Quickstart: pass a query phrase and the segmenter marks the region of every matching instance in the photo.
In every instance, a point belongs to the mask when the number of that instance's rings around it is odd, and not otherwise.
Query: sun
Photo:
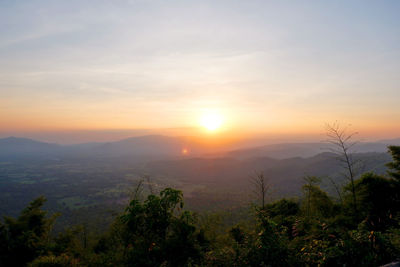
[[[202,126],[209,131],[215,131],[219,129],[222,125],[223,123],[223,119],[221,115],[217,113],[212,113],[211,112],[204,114],[201,118],[201,122],[200,120],[201,126]]]

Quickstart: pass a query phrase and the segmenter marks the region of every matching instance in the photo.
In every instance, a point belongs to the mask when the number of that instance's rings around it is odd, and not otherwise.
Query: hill
[[[0,139],[0,156],[2,159],[13,158],[33,158],[37,159],[66,158],[128,158],[135,159],[139,161],[150,161],[162,159],[179,159],[183,157],[199,157],[208,158],[223,157],[241,159],[249,159],[257,157],[265,157],[278,159],[282,159],[296,157],[311,157],[330,150],[330,145],[321,142],[307,143],[285,143],[268,145],[232,150],[233,144],[222,144],[198,138],[186,137],[171,137],[159,135],[148,135],[147,136],[133,137],[113,142],[101,143],[87,143],[71,145],[60,145],[36,141],[31,139],[11,137]],[[362,142],[358,144],[352,153],[363,153],[374,152],[383,153],[387,151],[387,146],[391,144],[400,144],[399,139],[374,142]],[[181,153],[184,149],[188,153],[184,155]]]

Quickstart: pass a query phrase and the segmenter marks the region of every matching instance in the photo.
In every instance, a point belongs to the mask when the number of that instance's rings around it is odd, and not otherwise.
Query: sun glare
[[[209,131],[215,131],[219,129],[222,125],[223,121],[222,117],[219,114],[215,113],[206,113],[208,114],[204,114],[201,119],[201,125]]]

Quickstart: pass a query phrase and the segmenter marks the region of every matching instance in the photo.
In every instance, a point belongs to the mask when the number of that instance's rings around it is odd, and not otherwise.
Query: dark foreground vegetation
[[[52,227],[58,215],[48,216],[42,207],[45,201],[44,197],[37,198],[26,207],[17,218],[5,217],[0,224],[0,266],[7,266],[378,266],[398,259],[400,255],[400,147],[389,147],[393,160],[388,164],[389,170],[387,177],[368,172],[354,180],[350,177],[349,183],[339,190],[337,200],[331,197],[319,187],[320,178],[307,176],[301,199],[284,199],[271,203],[264,203],[268,187],[262,174],[255,178],[255,189],[262,200],[260,204],[250,208],[249,217],[237,225],[224,227],[223,218],[217,214],[196,214],[184,209],[182,192],[171,188],[167,188],[158,193],[142,194],[142,186],[138,185],[130,203],[122,214],[117,217],[107,232],[95,234],[85,225],[73,227],[55,235],[52,234]]]

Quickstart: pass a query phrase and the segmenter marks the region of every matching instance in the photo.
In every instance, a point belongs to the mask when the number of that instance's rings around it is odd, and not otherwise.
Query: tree
[[[266,198],[267,194],[270,190],[270,185],[268,181],[263,172],[259,172],[252,176],[250,176],[250,179],[254,186],[254,187],[253,191],[257,198],[259,198],[261,201],[261,208],[264,209],[265,207]]]
[[[125,229],[123,235],[123,242],[126,249],[126,265],[131,266],[184,266],[191,259],[199,258],[201,254],[201,244],[197,241],[201,239],[194,224],[195,220],[193,214],[188,211],[182,211],[183,205],[183,196],[181,191],[168,188],[160,192],[158,196],[152,194],[148,196],[146,200],[142,202],[137,199],[133,199],[120,219]]]
[[[317,177],[313,176],[307,176],[303,178],[306,183],[302,188],[305,194],[306,198],[306,213],[307,217],[310,217],[311,211],[312,192],[317,184],[320,183],[321,179]]]
[[[389,149],[389,153],[392,155],[393,161],[387,164],[387,167],[391,170],[388,172],[390,176],[394,178],[398,181],[400,182],[400,146],[389,146],[388,149]]]
[[[393,181],[395,189],[395,194],[394,199],[395,197],[395,202],[394,202],[397,207],[396,212],[400,212],[400,146],[388,146],[390,154],[391,152],[392,158],[392,162],[388,163],[387,165],[390,170],[391,171],[388,171],[389,175],[393,178]]]
[[[342,192],[342,188],[338,185],[339,184],[335,182],[334,179],[329,176],[327,176],[327,178],[333,186],[338,196],[340,203],[343,204]]]
[[[289,238],[293,238],[296,231],[292,231],[298,215],[299,215],[300,209],[298,202],[290,199],[282,199],[266,205],[266,209],[267,213],[270,217],[273,222],[277,223],[278,227],[282,232],[286,233]]]
[[[49,218],[46,218],[47,212],[41,209],[46,200],[43,196],[34,200],[21,212],[20,216],[16,219],[9,217],[4,217],[4,223],[0,223],[0,251],[0,262],[5,264],[5,266],[24,266],[29,262],[39,256],[47,253],[46,249],[50,241],[50,237],[49,235],[53,224],[58,214],[56,214]]]
[[[342,126],[336,122],[335,123],[326,125],[326,134],[328,138],[326,141],[334,146],[330,150],[337,155],[340,162],[344,164],[345,174],[346,179],[350,182],[350,189],[352,197],[352,203],[353,211],[356,216],[357,213],[357,200],[355,186],[355,180],[357,175],[355,170],[356,166],[359,162],[354,160],[351,153],[351,149],[357,144],[357,141],[353,141],[353,137],[358,133],[356,132],[348,133],[347,128]]]
[[[331,212],[333,207],[333,203],[326,193],[326,192],[322,191],[318,185],[320,183],[321,179],[317,177],[313,176],[307,176],[303,179],[307,182],[303,186],[303,191],[305,195],[305,205],[306,215],[309,219],[312,216],[321,217],[319,216],[325,217],[332,216]]]
[[[271,220],[266,210],[262,209],[257,212],[257,220],[259,232],[255,241],[255,248],[249,254],[249,266],[288,266],[289,257],[289,253],[286,240],[279,232],[276,223]]]
[[[356,187],[360,210],[360,212],[363,216],[370,229],[376,231],[381,231],[387,229],[391,224],[395,223],[394,218],[395,213],[399,210],[398,206],[399,200],[396,196],[396,189],[392,180],[386,178],[372,173],[365,173],[360,179],[356,181]]]

